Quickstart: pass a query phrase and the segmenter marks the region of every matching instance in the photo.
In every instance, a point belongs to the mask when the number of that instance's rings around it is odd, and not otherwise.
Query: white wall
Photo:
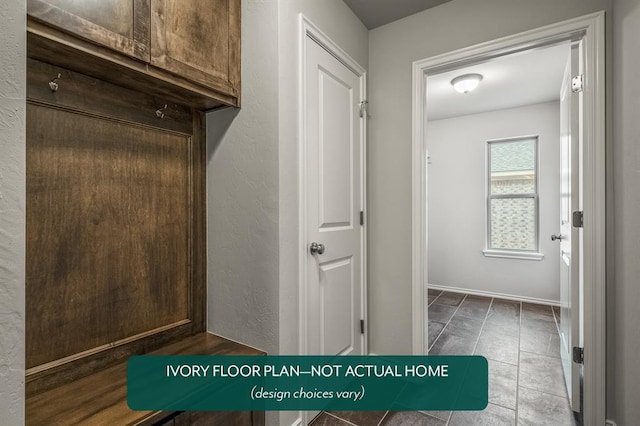
[[[485,0],[481,5],[475,0],[453,0],[447,3],[373,30],[369,34],[369,98],[372,116],[369,122],[368,161],[369,274],[370,350],[376,353],[411,353],[411,346],[411,177],[411,66],[414,61],[600,10],[610,8],[610,0],[539,0],[535,1]]]
[[[26,36],[25,3],[8,0],[0,0],[0,37],[3,41],[0,45],[0,139],[0,410],[3,424],[18,425],[24,423],[24,394],[25,340],[24,336],[25,306],[25,205],[26,201],[25,112],[26,73],[25,68]]]
[[[637,219],[640,208],[640,85],[638,78],[640,63],[640,0],[616,0],[614,6],[613,27],[613,80],[614,84],[613,95],[613,162],[609,164],[609,181],[613,176],[612,193],[614,200],[614,210],[609,212],[609,218],[613,217],[615,230],[609,241],[608,252],[611,261],[608,265],[611,270],[608,281],[608,366],[608,412],[610,417],[616,420],[619,426],[637,424],[640,417],[640,406],[638,398],[640,394],[640,367],[637,362],[640,351],[640,250],[640,224]]]
[[[552,102],[510,109],[463,116],[429,122],[427,126],[427,142],[431,163],[428,167],[428,284],[461,288],[559,302],[559,244],[551,241],[549,236],[559,230],[559,102]],[[486,140],[538,134],[540,250],[545,256],[542,261],[485,257],[482,252],[485,244],[486,212]]]

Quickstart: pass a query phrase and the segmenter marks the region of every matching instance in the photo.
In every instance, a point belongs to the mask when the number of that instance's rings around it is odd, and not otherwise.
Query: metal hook
[[[61,77],[61,75],[59,72],[57,76],[48,82],[49,86],[52,92],[56,92],[58,90],[59,86],[57,82]]]
[[[166,110],[168,106],[169,105],[165,104],[164,107],[160,108],[155,111],[156,117],[160,119],[164,118],[165,116],[163,112],[163,110]]]

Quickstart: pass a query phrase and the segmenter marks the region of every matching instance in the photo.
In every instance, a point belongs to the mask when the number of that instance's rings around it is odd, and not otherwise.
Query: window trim
[[[485,177],[486,183],[485,187],[486,213],[485,245],[483,253],[486,257],[492,257],[522,259],[533,260],[541,260],[545,257],[540,251],[540,225],[539,202],[539,135],[535,134],[507,138],[493,139],[486,141],[486,164]],[[523,194],[491,194],[491,144],[510,143],[526,140],[533,140],[534,144],[534,192]],[[521,249],[497,248],[491,247],[491,201],[494,199],[534,199],[535,229],[535,246],[533,250]]]

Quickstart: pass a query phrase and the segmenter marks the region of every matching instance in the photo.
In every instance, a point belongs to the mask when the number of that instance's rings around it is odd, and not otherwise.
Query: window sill
[[[524,252],[501,250],[487,250],[489,249],[483,250],[484,257],[489,257],[506,258],[528,260],[540,261],[544,258],[544,254],[536,252]]]

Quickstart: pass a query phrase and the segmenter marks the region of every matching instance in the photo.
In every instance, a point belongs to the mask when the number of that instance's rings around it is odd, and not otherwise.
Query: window
[[[540,260],[542,256],[538,251],[538,200],[537,137],[523,137],[512,139],[491,141],[487,143],[488,174],[487,179],[487,234],[485,255],[489,256],[522,258]]]

